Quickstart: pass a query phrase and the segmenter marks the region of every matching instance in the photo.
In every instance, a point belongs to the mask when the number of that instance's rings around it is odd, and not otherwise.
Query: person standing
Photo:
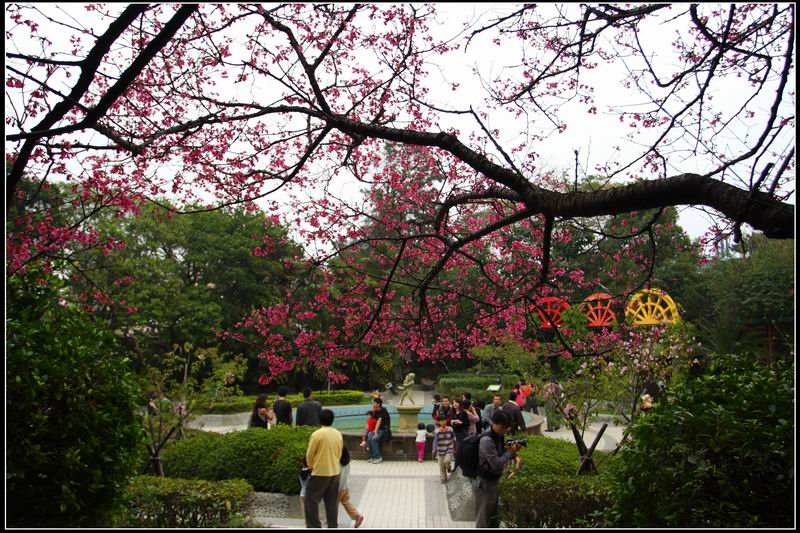
[[[463,400],[454,400],[453,404],[454,414],[450,422],[450,425],[453,429],[456,441],[455,450],[455,467],[459,467],[459,451],[464,438],[466,438],[469,427],[469,418],[466,412],[463,408]]]
[[[533,412],[539,416],[537,395],[538,393],[538,386],[531,381],[527,380],[521,389],[525,393],[527,398],[524,409],[529,412]]]
[[[375,398],[373,401],[373,417],[377,419],[375,430],[372,436],[368,441],[370,452],[370,458],[367,462],[375,464],[382,462],[382,458],[380,448],[380,444],[384,439],[391,426],[390,416],[387,410],[383,407],[381,398]]]
[[[433,413],[433,418],[438,422],[441,418],[445,419],[449,426],[451,421],[454,414],[454,409],[450,404],[450,400],[448,396],[442,396],[442,402],[437,411]]]
[[[481,399],[477,399],[473,404],[476,413],[479,417],[477,428],[478,432],[483,432],[489,430],[489,424],[486,420],[484,416],[484,411],[486,407],[485,402]]]
[[[274,415],[267,401],[267,394],[260,394],[257,398],[248,424],[248,428],[258,427],[261,428],[268,429],[275,419]]]
[[[317,401],[313,399],[311,389],[307,387],[303,390],[304,401],[297,407],[296,420],[298,426],[302,426],[306,425],[311,426],[320,426],[320,419],[319,417],[322,410],[321,404]]]
[[[508,430],[513,434],[520,432],[524,432],[526,427],[521,410],[516,402],[517,397],[515,391],[512,390],[509,394],[509,399],[502,407],[502,411],[506,413],[509,417],[509,425]]]
[[[447,425],[447,420],[443,418],[438,421],[438,425],[435,432],[432,448],[434,457],[438,462],[440,468],[441,482],[444,483],[449,479],[450,468],[455,454],[455,437],[452,428]]]
[[[517,396],[516,402],[520,409],[524,408],[527,397],[523,389],[523,382],[517,384],[516,390]]]
[[[526,380],[521,381],[520,388],[520,390],[527,400],[528,397],[530,397],[532,391],[532,387],[529,380],[525,379]]]
[[[468,391],[462,392],[462,407],[465,411],[469,412],[470,405],[477,411],[474,413],[480,416],[480,412],[477,408],[477,400],[473,401],[472,394]]]
[[[273,409],[275,414],[276,424],[283,424],[291,426],[293,421],[292,418],[292,408],[291,404],[286,398],[289,391],[288,387],[284,386],[280,386],[278,390],[278,399],[274,402]]]
[[[438,417],[438,413],[442,403],[442,398],[440,394],[434,394],[433,398],[432,417],[435,422]]]
[[[468,425],[467,434],[470,435],[475,434],[479,431],[477,425],[480,420],[480,416],[476,410],[474,404],[469,400],[464,400],[463,406],[467,415],[468,419]]]
[[[488,406],[482,411],[482,416],[486,426],[490,426],[492,417],[496,411],[501,409],[503,402],[502,395],[495,393],[492,399],[492,403]]]
[[[330,529],[338,527],[339,488],[343,442],[343,438],[340,432],[332,426],[334,419],[334,413],[329,409],[322,409],[319,415],[319,421],[322,426],[311,434],[306,455],[307,464],[312,471],[307,483],[304,505],[305,522],[307,528],[320,528],[319,505],[320,501],[324,501],[327,525]]]
[[[417,452],[418,462],[422,463],[424,459],[424,452],[428,434],[424,423],[418,423],[415,441]]]
[[[499,482],[506,464],[516,457],[521,445],[506,447],[504,441],[504,436],[509,429],[511,423],[507,414],[503,411],[498,411],[493,414],[491,428],[486,437],[480,438],[478,457],[478,482],[474,489],[477,510],[476,523],[476,528],[494,528],[499,527],[498,507],[499,497]]]
[[[350,457],[348,449],[343,447],[340,462],[341,467],[338,494],[339,501],[345,509],[351,519],[355,521],[354,528],[360,527],[364,520],[364,516],[360,514],[356,507],[350,502],[349,483]]]

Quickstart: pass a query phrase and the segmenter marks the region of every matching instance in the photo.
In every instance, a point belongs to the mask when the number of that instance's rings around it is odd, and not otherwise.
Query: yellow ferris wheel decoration
[[[666,324],[675,324],[681,320],[676,303],[672,299],[667,293],[659,289],[643,289],[630,297],[625,309],[625,315],[632,325],[639,326],[654,326]]]

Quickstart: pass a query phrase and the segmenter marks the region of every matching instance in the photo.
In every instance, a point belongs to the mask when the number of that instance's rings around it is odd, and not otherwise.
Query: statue
[[[398,413],[399,417],[398,429],[400,434],[414,434],[418,429],[419,422],[418,417],[419,413],[423,405],[417,405],[413,398],[412,392],[415,379],[415,373],[410,373],[404,377],[402,386],[396,386],[395,389],[403,392],[399,403],[395,403],[394,406]],[[403,405],[407,398],[411,401],[411,405]]]
[[[403,391],[399,405],[402,405],[405,399],[408,398],[412,404],[415,404],[414,400],[410,393],[414,384],[415,377],[415,373],[409,373],[405,378],[402,386],[397,388]]]

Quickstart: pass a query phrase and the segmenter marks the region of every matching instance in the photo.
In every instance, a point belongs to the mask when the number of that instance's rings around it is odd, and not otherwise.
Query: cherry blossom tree
[[[665,207],[699,205],[718,216],[717,235],[740,234],[743,224],[777,239],[794,238],[794,108],[794,5],[536,5],[491,7],[456,32],[448,29],[437,5],[283,4],[84,5],[86,14],[68,14],[56,5],[7,4],[7,214],[19,229],[7,235],[7,267],[12,274],[71,247],[93,245],[92,214],[105,208],[128,214],[164,195],[211,210],[238,203],[263,211],[295,227],[307,250],[308,282],[317,295],[310,301],[289,301],[246,317],[235,337],[255,333],[271,370],[264,380],[310,361],[342,380],[347,359],[365,357],[367,347],[391,344],[418,358],[460,357],[474,345],[512,337],[523,341],[531,326],[531,307],[548,294],[578,299],[591,282],[553,253],[574,237],[574,220],[603,236],[608,219],[653,210],[648,221],[611,237],[645,237],[655,249],[654,229]],[[602,127],[609,116],[630,131],[611,147],[614,155],[581,170],[577,155],[574,175],[564,175],[542,162],[568,128]],[[67,180],[83,215],[60,223],[56,205],[39,212],[19,208],[22,177],[31,177],[43,190],[51,180]],[[478,49],[483,54],[468,73],[442,83],[444,65],[464,63]],[[614,78],[615,91],[594,91],[602,77]],[[322,326],[316,321],[323,313],[335,318]],[[633,260],[652,263],[654,252]],[[589,172],[603,180],[586,185]],[[366,192],[353,194],[352,182]]]

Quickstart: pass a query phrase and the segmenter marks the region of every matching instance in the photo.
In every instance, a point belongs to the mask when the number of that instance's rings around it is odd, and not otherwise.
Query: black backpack
[[[487,431],[482,433],[469,435],[462,442],[457,455],[457,462],[462,471],[463,475],[470,478],[478,477],[479,473],[479,448],[481,439],[485,437],[490,437],[491,431]]]

